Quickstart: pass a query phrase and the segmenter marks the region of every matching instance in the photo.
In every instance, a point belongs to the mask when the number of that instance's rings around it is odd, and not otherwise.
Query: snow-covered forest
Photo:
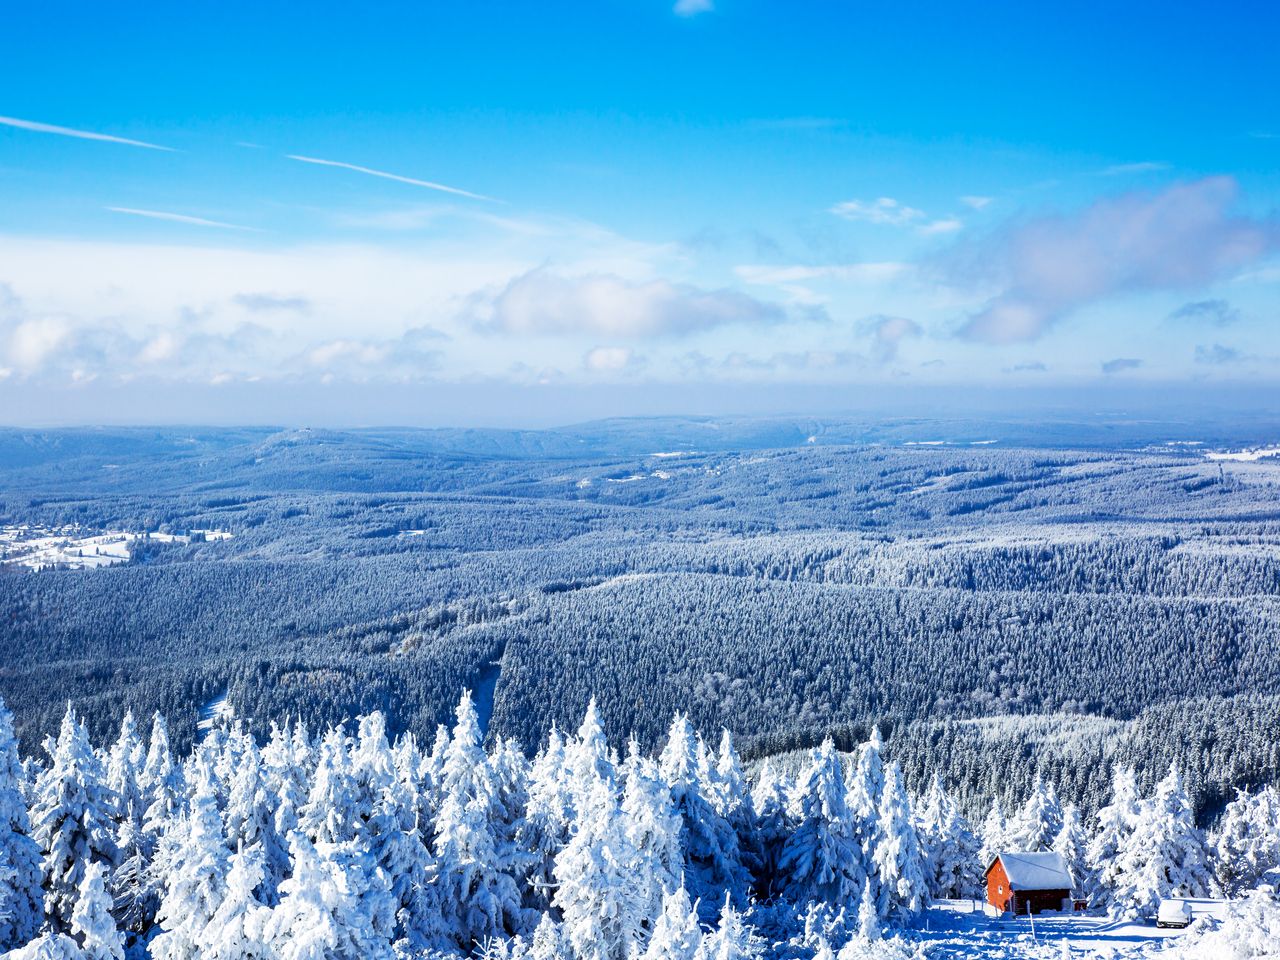
[[[1002,849],[1060,852],[1092,908],[1120,917],[1150,917],[1163,896],[1238,897],[1217,929],[1194,932],[1190,942],[1251,950],[1280,926],[1280,797],[1274,787],[1237,797],[1210,833],[1198,829],[1176,768],[1144,797],[1129,772],[1116,776],[1108,803],[1092,818],[1059,801],[1053,784],[1041,781],[1018,803],[971,824],[938,778],[918,797],[907,790],[897,764],[883,760],[878,734],[844,757],[828,741],[812,750],[794,777],[766,762],[748,779],[728,733],[711,746],[677,713],[658,753],[607,742],[593,703],[574,734],[554,729],[531,760],[513,740],[485,741],[470,693],[462,694],[451,729],[441,726],[430,745],[409,734],[390,741],[379,712],[324,731],[277,725],[261,744],[233,720],[215,724],[188,757],[175,756],[160,714],[145,734],[129,714],[113,741],[95,745],[70,706],[42,758],[20,757],[10,713],[0,707],[0,934],[14,958],[288,959],[468,956],[581,960],[884,957],[928,956],[926,945],[911,940],[932,900],[981,896],[983,865]]]

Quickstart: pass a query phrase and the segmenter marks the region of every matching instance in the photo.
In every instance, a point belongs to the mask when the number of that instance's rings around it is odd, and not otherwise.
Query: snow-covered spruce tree
[[[415,795],[397,780],[384,786],[367,824],[368,852],[377,868],[387,877],[396,920],[395,937],[413,952],[443,945],[446,939],[443,912],[435,882],[435,861],[419,827],[419,812]]]
[[[112,872],[110,882],[117,927],[134,939],[149,930],[153,925],[163,889],[163,880],[152,867],[152,844],[135,817],[126,817],[120,824],[116,836],[118,864]]]
[[[299,812],[299,828],[314,843],[341,843],[354,840],[368,810],[361,808],[351,760],[351,742],[341,725],[329,730],[324,736],[318,749],[318,759],[307,801]]]
[[[873,727],[869,740],[860,746],[857,761],[849,770],[847,782],[848,804],[856,826],[858,840],[862,851],[862,862],[868,866],[874,862],[876,851],[882,839],[880,820],[880,812],[884,783],[882,752],[883,743],[878,727]],[[878,887],[879,879],[873,872],[868,872],[866,881]],[[878,888],[875,892],[877,901],[882,899]]]
[[[1029,796],[1017,815],[1009,825],[1006,841],[1011,851],[1026,852],[1043,852],[1049,850],[1062,827],[1063,814],[1054,790],[1037,774]]]
[[[1089,839],[1078,808],[1073,803],[1063,810],[1063,824],[1051,847],[1052,851],[1060,855],[1074,882],[1074,890],[1079,892],[1092,889],[1094,885],[1087,856]]]
[[[667,742],[661,754],[659,763],[661,775],[670,788],[674,809],[681,819],[680,839],[685,867],[685,882],[693,896],[704,901],[718,899],[720,892],[726,890],[737,899],[745,897],[749,882],[741,857],[737,835],[730,823],[718,813],[703,792],[704,777],[699,774],[699,743],[685,714],[677,714],[671,725]],[[702,765],[705,771],[707,762],[703,751]]]
[[[765,955],[766,943],[743,919],[733,905],[731,894],[726,893],[721,909],[719,921],[714,930],[704,936],[699,953],[699,960],[757,960]]]
[[[386,878],[380,871],[361,870],[357,864],[339,862],[319,849],[299,830],[291,835],[290,846],[293,868],[291,876],[281,884],[281,901],[273,910],[264,930],[264,936],[278,960],[390,960],[393,954],[390,940],[381,930],[388,918],[378,915],[378,906],[382,901],[376,896],[379,883],[385,888]]]
[[[977,892],[982,879],[977,867],[980,844],[956,803],[944,789],[939,776],[934,775],[917,824],[925,862],[925,877],[931,898],[958,898],[970,896]]]
[[[143,802],[142,823],[149,855],[155,856],[158,842],[170,824],[176,821],[182,811],[185,791],[181,766],[174,762],[170,747],[166,721],[158,712],[154,716],[147,755],[139,782]]]
[[[704,938],[698,915],[697,905],[691,902],[682,884],[665,894],[661,911],[653,927],[648,943],[641,960],[696,960]]]
[[[715,765],[715,794],[713,804],[720,815],[727,821],[737,834],[741,859],[748,877],[755,878],[762,872],[764,861],[753,798],[738,754],[729,730],[722,729]]]
[[[1234,897],[1257,886],[1271,872],[1280,870],[1280,792],[1272,785],[1252,794],[1242,791],[1227,807],[1211,841],[1216,877],[1226,895]]]
[[[110,869],[117,855],[111,814],[115,804],[105,784],[105,773],[89,742],[86,732],[69,705],[57,741],[52,747],[50,767],[42,774],[36,788],[36,801],[31,812],[32,837],[42,849],[46,915],[53,932],[68,931],[87,867],[92,863],[99,863]]]
[[[205,945],[205,928],[227,895],[227,875],[232,854],[226,844],[217,799],[218,784],[212,756],[193,757],[192,778],[193,791],[188,812],[170,832],[168,842],[172,844],[166,862],[165,890],[156,918],[160,931],[151,942],[150,953],[153,960],[198,960]]]
[[[617,776],[615,759],[612,755],[599,720],[597,706],[594,696],[590,701],[576,735],[565,747],[565,774],[568,794],[573,806],[571,813],[576,815],[576,805],[589,793],[593,791],[597,782],[602,779],[615,781]]]
[[[859,839],[858,823],[849,806],[839,757],[829,737],[811,752],[810,761],[796,786],[792,804],[796,827],[784,844],[778,860],[778,886],[783,896],[798,905],[817,899],[838,908],[855,904],[867,880],[867,865]]]
[[[80,886],[78,899],[71,918],[71,932],[79,945],[85,960],[124,960],[124,951],[122,940],[111,913],[112,901],[107,892],[103,877],[103,866],[99,863],[89,863],[84,872],[84,878]]]
[[[470,950],[473,944],[521,932],[530,918],[523,907],[519,877],[523,876],[529,862],[513,843],[502,820],[505,807],[499,777],[482,746],[478,719],[468,690],[463,693],[456,711],[456,722],[441,772],[442,783],[440,812],[436,825],[435,851],[441,902],[448,913],[445,924],[459,947]]]
[[[267,902],[273,906],[279,900],[275,893],[290,870],[288,836],[298,827],[300,810],[305,805],[308,793],[310,745],[304,728],[298,722],[292,731],[272,723],[268,741],[262,752],[262,792],[271,799],[274,834],[277,844],[264,847],[264,888],[271,892]]]
[[[1203,834],[1195,825],[1192,809],[1176,767],[1157,786],[1155,796],[1141,808],[1135,827],[1119,858],[1118,874],[1119,880],[1112,901],[1113,914],[1135,917],[1154,915],[1161,899],[1171,896],[1205,897],[1211,894],[1213,879],[1208,863],[1207,847]]]
[[[259,898],[256,891],[264,885],[265,873],[261,846],[247,847],[242,847],[230,858],[230,868],[226,876],[226,894],[200,936],[202,945],[199,955],[202,960],[268,960],[272,955],[266,936],[266,927],[272,912]]]
[[[141,787],[142,773],[145,765],[146,753],[132,711],[125,712],[117,739],[109,751],[106,766],[106,783],[116,802],[115,816],[118,821],[127,818],[135,819],[140,823],[145,808]]]
[[[864,888],[858,909],[857,917],[858,925],[858,935],[865,940],[871,941],[880,939],[882,935],[882,930],[880,922],[880,914],[873,890],[872,885],[868,884]]]
[[[638,745],[632,740],[621,811],[624,822],[623,826],[636,859],[634,871],[641,916],[650,921],[660,914],[667,894],[682,886],[681,876],[683,865],[680,841],[681,818],[674,812],[669,788],[653,760],[640,756]]]
[[[880,819],[880,840],[873,857],[874,873],[878,879],[878,910],[881,916],[900,922],[908,921],[918,915],[928,904],[928,891],[924,877],[922,853],[912,814],[911,804],[896,763],[891,763],[887,768],[881,802]]]
[[[553,870],[555,857],[568,842],[572,805],[568,788],[563,737],[553,723],[546,746],[537,754],[530,770],[526,816],[521,824],[519,842],[530,855],[531,863],[526,882],[526,901],[530,907],[542,910],[549,906],[554,886]]]
[[[0,883],[0,951],[25,944],[33,938],[43,921],[41,846],[33,839],[27,804],[23,796],[24,773],[14,732],[12,715],[0,699],[0,862],[7,868]]]
[[[1113,894],[1120,882],[1121,858],[1127,848],[1138,818],[1140,804],[1134,772],[1128,768],[1117,768],[1113,773],[1112,796],[1110,803],[1097,812],[1095,829],[1087,851],[1088,878],[1093,885],[1084,892],[1093,907],[1110,908]]]
[[[579,960],[625,960],[644,948],[647,933],[645,925],[650,918],[647,891],[652,888],[648,878],[637,878],[637,868],[642,861],[627,836],[612,780],[598,776],[588,792],[579,796],[571,840],[555,860],[554,875],[558,885],[552,903],[561,911],[565,936]]]
[[[248,850],[256,847],[261,851],[263,864],[260,893],[264,903],[271,905],[276,902],[279,876],[265,870],[265,863],[277,863],[287,858],[287,844],[277,831],[274,808],[277,801],[268,791],[264,782],[262,756],[255,743],[251,740],[241,747],[236,767],[231,774],[223,819],[226,846],[232,850]]]
[[[762,897],[772,897],[777,891],[777,863],[784,844],[792,829],[788,809],[792,785],[779,773],[767,758],[761,765],[752,794],[752,803],[756,816],[755,830],[759,861],[756,879],[757,894]]]

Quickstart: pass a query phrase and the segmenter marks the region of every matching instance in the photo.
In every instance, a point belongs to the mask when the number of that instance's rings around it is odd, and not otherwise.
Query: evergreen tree
[[[356,864],[343,862],[331,855],[336,849],[335,845],[324,843],[321,851],[300,830],[291,835],[290,845],[293,873],[281,885],[281,901],[273,910],[264,930],[265,938],[278,960],[390,960],[393,954],[390,940],[380,930],[389,918],[378,915],[378,886],[385,891],[386,877],[378,871],[359,870]]]
[[[120,732],[108,755],[106,766],[106,784],[116,801],[115,817],[119,820],[127,817],[140,819],[145,810],[141,787],[141,780],[146,758],[146,751],[140,738],[132,711],[126,711],[121,725]]]
[[[862,864],[874,864],[878,849],[883,840],[880,813],[885,780],[882,756],[883,743],[878,727],[873,727],[869,740],[860,746],[857,761],[848,773],[848,804],[856,827],[858,839],[862,852]],[[884,899],[878,888],[881,879],[872,872],[867,872],[866,881],[876,887],[875,894],[878,903]]]
[[[0,861],[5,868],[0,886],[0,951],[26,944],[34,937],[43,920],[42,853],[40,846],[33,838],[26,799],[23,795],[25,774],[19,755],[12,714],[0,699]]]
[[[1158,785],[1153,800],[1142,806],[1133,831],[1121,853],[1118,866],[1118,882],[1112,902],[1113,912],[1127,916],[1154,916],[1161,899],[1173,896],[1205,897],[1211,894],[1212,876],[1208,865],[1207,847],[1203,834],[1195,825],[1191,807],[1176,767]]]
[[[704,936],[698,956],[700,960],[755,960],[764,956],[766,949],[765,943],[743,919],[735,909],[730,895],[726,894],[721,910],[719,922],[714,930]]]
[[[464,691],[456,711],[456,722],[441,772],[442,796],[435,841],[441,903],[454,914],[446,922],[458,946],[468,950],[475,943],[521,931],[526,921],[518,878],[527,866],[506,828],[501,783],[482,746],[479,725],[469,691]]]
[[[65,932],[69,927],[87,867],[96,862],[110,869],[117,855],[111,818],[114,801],[104,782],[105,773],[89,742],[86,731],[68,705],[57,741],[52,747],[50,767],[42,775],[36,789],[36,802],[31,812],[32,836],[42,849],[46,915],[54,932]]]
[[[953,899],[971,896],[979,887],[982,879],[977,869],[980,845],[955,802],[943,788],[940,777],[935,774],[926,797],[918,824],[918,833],[924,858],[926,883],[931,898]]]
[[[650,921],[658,916],[669,893],[682,885],[681,877],[683,865],[680,841],[681,819],[674,813],[670,792],[655,763],[639,755],[638,746],[632,741],[621,811],[629,846],[635,857],[632,867],[640,917]]]
[[[611,781],[598,776],[589,793],[579,797],[572,838],[556,859],[554,873],[558,885],[552,902],[562,913],[565,936],[579,960],[626,960],[645,946],[649,883],[637,885],[636,868],[641,859],[629,840]]]
[[[78,942],[85,960],[124,960],[123,943],[111,913],[111,900],[107,893],[104,882],[102,864],[94,862],[86,866],[77,902],[71,918],[71,932]]]
[[[778,860],[787,837],[792,830],[788,813],[789,785],[767,758],[760,767],[757,781],[752,793],[752,805],[756,815],[756,846],[758,850],[759,862],[757,873],[758,891],[765,896],[771,896],[777,892]]]
[[[662,908],[653,927],[648,943],[641,960],[695,960],[702,945],[704,935],[699,923],[697,905],[690,902],[687,892],[682,884],[666,893],[663,899]]]
[[[1026,803],[1010,825],[1006,841],[1011,852],[1042,852],[1050,850],[1053,842],[1062,829],[1063,814],[1056,797],[1056,792],[1037,774]]]
[[[859,839],[858,823],[848,804],[839,758],[829,738],[811,752],[810,763],[797,784],[792,806],[796,827],[783,846],[778,862],[779,886],[784,895],[794,903],[803,904],[817,899],[838,908],[855,903],[867,880],[867,866]]]
[[[1079,809],[1074,805],[1068,805],[1063,812],[1063,825],[1052,845],[1052,851],[1060,855],[1074,882],[1074,891],[1086,891],[1094,886],[1090,871],[1088,856],[1089,837],[1084,828]]]
[[[1140,807],[1135,776],[1130,768],[1118,768],[1114,771],[1111,802],[1097,813],[1097,825],[1087,851],[1088,878],[1094,885],[1085,892],[1094,907],[1110,907],[1114,892],[1120,881],[1121,860],[1127,849],[1137,821]]]
[[[701,899],[704,893],[713,896],[726,889],[735,897],[744,896],[749,880],[742,864],[737,835],[727,820],[719,815],[703,792],[704,777],[699,774],[699,744],[685,714],[677,714],[671,725],[667,742],[660,758],[660,772],[670,789],[674,808],[683,823],[680,832],[686,881],[691,893]]]
[[[265,935],[272,911],[260,900],[256,891],[263,887],[265,878],[262,850],[257,846],[241,848],[230,859],[225,896],[200,934],[199,960],[269,960],[273,955]]]
[[[878,880],[878,910],[881,915],[901,922],[916,917],[928,904],[928,890],[924,879],[923,859],[909,799],[896,763],[891,763],[887,770],[882,795],[880,815],[880,841],[873,858],[874,872]]]
[[[1242,790],[1227,807],[1212,840],[1213,860],[1218,881],[1226,895],[1234,897],[1259,885],[1269,873],[1280,870],[1280,792],[1273,786],[1268,786],[1253,795]]]
[[[527,879],[528,901],[535,909],[549,906],[555,884],[553,875],[555,858],[568,842],[572,807],[572,799],[569,793],[564,742],[559,730],[552,724],[546,745],[537,755],[532,766],[529,779],[527,814],[521,826],[520,845],[530,853],[531,865]]]
[[[227,896],[227,879],[231,856],[225,840],[217,799],[217,781],[213,757],[206,755],[195,757],[192,778],[193,793],[188,812],[171,832],[172,854],[166,858],[166,887],[156,918],[161,931],[152,941],[150,950],[153,960],[198,960],[205,943],[205,928]]]

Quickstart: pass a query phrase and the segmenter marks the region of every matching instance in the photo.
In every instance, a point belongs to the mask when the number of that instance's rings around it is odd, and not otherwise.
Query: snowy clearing
[[[1257,448],[1229,452],[1209,451],[1205,453],[1206,458],[1212,461],[1226,461],[1251,462],[1266,458],[1280,456],[1280,446],[1273,446],[1269,447]]]
[[[141,533],[122,531],[92,531],[76,526],[53,527],[18,525],[0,527],[0,566],[11,565],[36,570],[52,568],[75,569],[90,569],[128,562],[132,556],[132,544],[140,540],[167,543],[184,543],[227,540],[233,538],[230,532],[207,529],[195,529],[183,534],[153,532]]]

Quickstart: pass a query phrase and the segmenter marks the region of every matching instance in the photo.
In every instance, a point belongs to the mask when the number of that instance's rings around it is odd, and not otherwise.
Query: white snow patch
[[[1228,452],[1210,451],[1205,453],[1206,458],[1212,461],[1227,461],[1250,462],[1266,458],[1280,456],[1280,446],[1273,446]]]
[[[197,727],[199,734],[203,736],[213,729],[219,722],[231,720],[234,716],[234,710],[229,702],[227,690],[206,703],[199,710]]]

